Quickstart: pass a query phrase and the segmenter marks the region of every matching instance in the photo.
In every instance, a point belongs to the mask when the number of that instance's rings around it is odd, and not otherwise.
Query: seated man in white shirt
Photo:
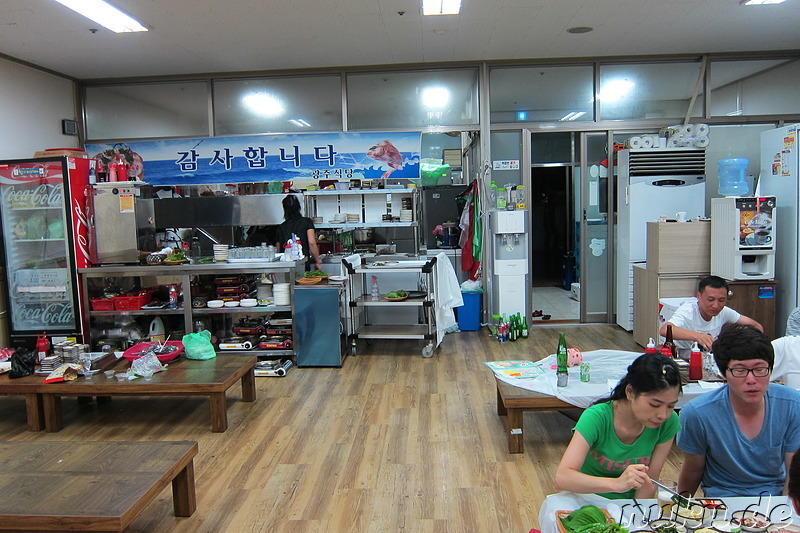
[[[795,389],[800,389],[800,336],[787,336],[789,335],[773,340],[772,344],[775,354],[773,371],[771,375],[771,380],[775,381],[779,381]]]
[[[735,323],[752,326],[763,333],[763,328],[758,322],[731,309],[726,307],[729,291],[729,286],[725,280],[717,276],[708,276],[700,281],[695,301],[684,302],[660,329],[659,333],[662,337],[666,335],[667,325],[672,324],[673,339],[678,349],[679,356],[684,359],[688,359],[693,342],[697,342],[702,351],[710,351],[713,343],[725,323]]]

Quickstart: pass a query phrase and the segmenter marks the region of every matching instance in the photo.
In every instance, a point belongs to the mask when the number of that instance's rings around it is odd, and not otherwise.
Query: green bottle
[[[568,383],[568,368],[567,347],[564,333],[559,333],[559,337],[558,346],[556,354],[557,360],[557,387],[565,387]]]
[[[522,320],[522,327],[521,336],[523,339],[527,339],[529,335],[527,320],[524,316],[521,320]]]

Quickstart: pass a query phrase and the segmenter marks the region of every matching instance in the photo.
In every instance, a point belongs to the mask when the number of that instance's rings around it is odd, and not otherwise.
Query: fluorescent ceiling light
[[[460,14],[461,0],[422,0],[423,15],[455,15]]]
[[[742,0],[739,5],[759,5],[778,4],[782,3],[786,0]]]
[[[421,96],[422,102],[425,107],[429,109],[440,109],[446,107],[450,99],[450,92],[447,88],[441,87],[428,87],[422,91]]]
[[[288,121],[294,125],[301,128],[304,127],[310,127],[309,123],[303,119],[289,119]]]
[[[107,3],[103,0],[54,0],[57,2],[92,20],[116,33],[137,32],[144,32],[149,31],[143,25],[125,13]]]
[[[604,84],[598,96],[601,101],[609,102],[618,100],[627,94],[633,88],[635,84],[625,79],[616,79],[608,82]]]
[[[586,114],[586,111],[575,111],[569,113],[560,119],[560,121],[573,121],[581,117]]]
[[[251,110],[255,114],[267,117],[274,117],[282,115],[285,111],[283,104],[276,98],[270,95],[263,93],[251,93],[244,97],[243,101],[247,108]]]

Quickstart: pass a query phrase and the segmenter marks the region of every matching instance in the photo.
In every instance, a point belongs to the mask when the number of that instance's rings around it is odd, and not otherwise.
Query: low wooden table
[[[42,379],[34,380],[33,377],[25,378],[10,379],[8,373],[0,375],[0,395],[19,395],[25,397],[26,405],[27,424],[29,429],[33,431],[41,431],[44,427],[44,420],[42,399],[38,391],[38,385]]]
[[[256,397],[254,369],[257,362],[257,356],[218,355],[209,360],[190,360],[183,358],[168,364],[167,370],[155,374],[150,381],[139,378],[132,380],[118,381],[114,378],[108,379],[101,372],[90,379],[80,377],[74,381],[43,384],[41,375],[35,378],[41,384],[38,390],[42,397],[45,427],[48,432],[59,432],[63,427],[61,396],[209,396],[211,409],[211,428],[214,433],[227,431],[226,391],[240,380],[242,385],[242,401],[253,402]],[[125,371],[131,365],[125,358],[112,368],[118,371]]]
[[[0,503],[0,530],[15,530],[122,531],[155,499],[168,484],[172,484],[174,515],[191,516],[196,508],[196,502],[193,459],[198,453],[197,442],[0,442],[0,486],[5,487]]]
[[[499,416],[507,415],[509,438],[509,453],[524,453],[523,425],[523,415],[525,411],[561,411],[579,409],[575,406],[549,395],[527,390],[513,386],[495,377],[497,389],[497,411]]]

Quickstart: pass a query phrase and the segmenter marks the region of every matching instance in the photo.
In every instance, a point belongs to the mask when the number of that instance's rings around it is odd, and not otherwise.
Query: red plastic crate
[[[94,299],[90,299],[92,310],[97,311],[114,311],[114,303],[113,298],[96,298]]]
[[[118,296],[113,298],[114,306],[115,310],[121,311],[130,310],[139,310],[143,306],[148,304],[152,299],[152,291],[143,291],[138,294],[134,295]]]

